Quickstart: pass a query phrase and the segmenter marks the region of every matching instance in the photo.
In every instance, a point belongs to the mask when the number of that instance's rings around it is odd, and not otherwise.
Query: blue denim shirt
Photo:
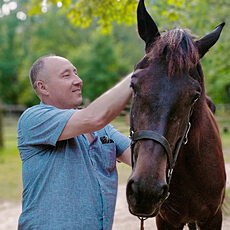
[[[23,113],[18,122],[18,147],[22,161],[23,194],[22,209],[18,225],[19,230],[83,230],[108,230],[112,228],[113,219],[115,207],[117,188],[117,181],[116,158],[121,155],[130,144],[129,139],[121,134],[110,125],[97,132],[93,133],[94,141],[90,144],[87,138],[83,135],[63,141],[57,141],[68,120],[76,110],[63,110],[41,103],[41,104],[30,108]],[[103,144],[100,138],[104,136],[110,138],[114,142]]]

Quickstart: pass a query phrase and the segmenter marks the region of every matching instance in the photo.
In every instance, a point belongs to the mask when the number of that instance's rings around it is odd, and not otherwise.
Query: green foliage
[[[11,47],[16,60],[8,58],[6,64],[4,62],[1,70],[5,73],[0,76],[2,91],[1,97],[4,103],[15,104],[23,104],[30,106],[39,102],[38,98],[33,91],[28,78],[29,70],[32,64],[38,57],[51,53],[66,57],[75,64],[84,82],[85,87],[83,89],[84,97],[93,100],[107,89],[113,85],[122,77],[130,71],[132,71],[133,64],[143,55],[143,50],[138,48],[143,46],[136,35],[135,28],[125,27],[115,25],[116,29],[110,35],[102,35],[100,31],[96,28],[95,23],[86,29],[77,28],[69,23],[68,19],[56,8],[54,7],[46,13],[41,15],[36,15],[27,19],[25,22],[20,22],[13,14],[3,18],[4,20],[0,21],[0,27],[5,20],[9,20],[12,17],[18,24],[15,30],[20,32],[15,34],[15,38]],[[6,100],[6,90],[12,93],[13,100]],[[0,56],[0,62],[5,59],[9,52],[3,52]],[[9,78],[11,75],[17,79],[10,83]],[[5,36],[6,43],[10,40]],[[3,71],[8,65],[12,66]],[[130,35],[134,38],[130,42]],[[13,47],[17,47],[17,49],[13,51]],[[16,74],[10,74],[12,70]]]
[[[21,166],[21,162],[19,154],[17,148],[17,131],[16,121],[14,121],[13,126],[9,125],[3,127],[5,136],[4,134],[5,143],[4,148],[0,149],[0,202],[7,200],[17,201],[21,199],[22,189]]]
[[[83,93],[85,97],[93,99],[115,83],[121,77],[132,70],[132,68],[144,54],[144,44],[138,37],[136,31],[136,25],[130,26],[136,19],[136,8],[138,1],[134,0],[77,0],[48,0],[46,6],[42,0],[17,0],[18,8],[9,15],[0,18],[0,27],[1,31],[0,42],[0,98],[4,103],[33,105],[39,101],[31,88],[28,78],[28,73],[31,65],[39,56],[52,53],[68,58],[76,65],[85,85]],[[206,81],[206,90],[216,103],[230,103],[230,79],[229,75],[230,65],[228,55],[230,35],[227,31],[229,30],[229,16],[230,4],[224,0],[205,0],[201,1],[195,0],[188,1],[182,0],[146,0],[146,5],[161,31],[177,26],[190,28],[199,37],[211,31],[222,21],[226,21],[226,25],[218,42],[202,60]],[[25,21],[21,21],[16,18],[16,13],[21,10],[29,15]],[[74,25],[89,26],[83,29]],[[110,33],[102,36],[101,31]]]
[[[79,71],[83,80],[84,85],[83,96],[91,100],[92,100],[99,96],[106,90],[113,86],[117,82],[119,81],[120,77],[125,75],[128,71],[128,64],[125,59],[119,58],[122,56],[119,47],[115,43],[114,38],[110,35],[93,34],[89,41],[91,46],[84,50],[84,55],[79,55],[74,61],[77,67],[79,65],[82,70],[80,68]],[[116,49],[113,48],[116,47]]]
[[[134,0],[76,0],[47,0],[47,6],[54,5],[62,4],[61,10],[66,13],[66,14],[69,19],[74,25],[84,27],[88,27],[93,21],[97,21],[98,25],[102,28],[102,31],[106,33],[110,31],[114,22],[120,23],[133,24],[136,20],[136,10],[138,1]],[[158,11],[163,17],[168,19],[172,22],[178,21],[181,15],[185,9],[189,4],[196,4],[199,0],[192,0],[188,1],[184,0],[163,0],[159,1],[154,0],[150,1],[145,1],[147,6],[153,6],[154,11]],[[43,12],[42,11],[42,0],[38,1],[33,0],[29,11],[31,15]]]
[[[18,99],[14,97],[18,92],[19,89],[18,82],[17,66],[20,65],[20,59],[18,58],[20,47],[18,50],[18,39],[16,35],[16,30],[18,26],[18,21],[14,15],[10,15],[12,16],[2,18],[0,22],[0,29],[1,33],[0,44],[0,51],[1,49],[0,56],[0,97],[4,102],[9,103],[16,103]]]
[[[176,26],[190,28],[192,32],[199,35],[199,37],[213,30],[217,25],[223,21],[227,23],[221,36],[220,40],[203,59],[204,72],[207,77],[206,79],[207,91],[209,95],[213,98],[216,103],[230,102],[230,97],[228,87],[230,87],[229,69],[228,53],[223,51],[230,49],[229,44],[230,34],[226,32],[229,28],[228,24],[229,20],[228,13],[230,9],[230,4],[225,0],[213,1],[215,0],[205,0],[201,1],[197,0],[192,0],[188,1],[184,0],[146,0],[145,2],[149,12],[151,14],[161,30],[169,29]],[[48,0],[47,3],[50,6],[56,6],[57,2],[62,2],[61,12],[67,15],[67,18],[75,25],[83,27],[86,27],[95,22],[101,28],[103,32],[111,32],[111,28],[116,29],[113,22],[131,24],[136,21],[136,16],[135,14],[138,1],[132,0],[122,0],[118,1],[110,0],[80,0],[76,1],[72,0]],[[40,7],[42,1],[34,1],[34,3],[30,5],[34,11],[33,7]]]
[[[129,25],[133,23],[135,19],[135,13],[137,5],[137,1],[133,0],[89,0],[80,0],[76,1],[66,0],[48,0],[47,3],[48,6],[52,5],[56,5],[62,3],[62,7],[61,10],[66,13],[67,17],[69,18],[70,22],[77,26],[80,26],[84,28],[89,26],[92,22],[96,21],[101,28],[104,33],[108,33],[111,30],[113,22],[124,23],[129,24]],[[38,1],[32,1],[30,9],[30,15],[37,14],[42,12],[42,0]]]

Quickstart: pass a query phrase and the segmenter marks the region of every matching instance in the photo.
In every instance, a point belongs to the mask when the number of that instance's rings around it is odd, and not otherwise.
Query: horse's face
[[[194,103],[199,97],[201,92],[201,88],[199,82],[191,77],[188,72],[179,73],[172,76],[168,76],[166,64],[157,59],[150,62],[145,58],[136,67],[131,82],[131,86],[133,89],[133,96],[131,112],[131,127],[134,132],[141,130],[152,130],[165,137],[168,141],[172,150],[181,139],[187,127],[191,109]],[[156,214],[162,202],[166,197],[168,193],[168,187],[166,179],[167,167],[168,162],[167,155],[162,145],[152,140],[143,139],[136,142],[133,149],[133,160],[134,164],[132,176],[130,177],[127,188],[128,200],[131,212],[143,216]],[[144,62],[148,62],[143,67]]]
[[[208,46],[200,45],[205,37],[195,43],[189,35],[185,31],[176,29],[160,35],[156,26],[146,11],[142,0],[138,7],[138,27],[140,36],[146,43],[146,55],[135,67],[131,82],[131,86],[133,89],[133,96],[131,112],[130,116],[131,128],[134,132],[141,130],[152,130],[166,138],[173,153],[183,137],[187,127],[194,104],[202,94],[203,87],[203,83],[200,75],[202,75],[199,60],[215,42]],[[161,205],[168,195],[167,173],[168,165],[167,155],[163,146],[156,141],[148,139],[137,140],[132,149],[133,165],[133,170],[127,185],[127,199],[131,213],[138,216],[153,216],[157,214]],[[152,27],[143,29],[143,24]]]

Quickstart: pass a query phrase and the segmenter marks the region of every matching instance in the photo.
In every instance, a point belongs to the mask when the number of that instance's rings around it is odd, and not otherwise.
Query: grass
[[[230,163],[230,130],[229,133],[221,134],[222,140],[223,150],[225,161],[226,163]]]
[[[17,143],[16,136],[17,138],[16,127],[16,122],[14,121],[13,125],[9,125],[8,122],[3,122],[7,125],[4,125],[5,145],[3,149],[0,149],[0,202],[4,200],[8,200],[15,201],[21,200],[22,189],[21,166],[21,162],[19,154],[17,148]],[[224,151],[224,155],[226,162],[230,163],[230,133],[224,133],[220,127]],[[116,119],[112,123],[116,129],[128,136],[129,134],[129,126],[125,117],[119,117]],[[119,179],[119,183],[125,184],[131,172],[131,168],[121,163],[122,164],[117,164],[118,168]],[[230,190],[227,194],[227,197],[230,197]]]
[[[21,162],[17,148],[17,144],[16,139],[5,140],[5,147],[2,149],[0,149],[0,202],[4,201],[5,200],[17,201],[21,199],[22,189],[21,168]]]
[[[229,116],[226,116],[222,117],[217,117],[217,120],[221,136],[223,149],[225,160],[226,162],[230,163],[230,118]],[[228,132],[224,132],[224,128],[228,128]]]
[[[17,148],[17,127],[16,123],[18,121],[15,119],[11,119],[9,120],[8,118],[3,120],[4,124],[3,129],[5,143],[4,141],[4,148],[0,149],[0,202],[4,200],[6,200],[17,201],[21,199],[22,189],[21,166],[21,162],[19,154]]]
[[[223,212],[224,216],[225,217],[230,216],[230,189],[228,189],[230,188],[226,189],[225,199],[222,207]]]

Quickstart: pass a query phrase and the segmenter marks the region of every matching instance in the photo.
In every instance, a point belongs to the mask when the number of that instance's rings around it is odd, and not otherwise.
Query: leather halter
[[[134,132],[131,134],[132,144],[135,144],[138,140],[147,139],[153,140],[161,144],[164,148],[167,154],[168,159],[170,167],[171,169],[172,167],[172,161],[173,163],[172,155],[172,151],[168,142],[166,138],[158,133],[154,131],[148,130],[142,130]]]
[[[173,152],[167,139],[162,135],[154,131],[150,130],[141,130],[134,132],[131,125],[130,129],[131,147],[131,155],[132,169],[134,166],[134,162],[133,153],[134,147],[137,141],[145,139],[150,140],[152,140],[158,142],[165,150],[167,154],[167,157],[169,165],[167,176],[167,181],[169,186],[170,184],[174,167],[176,163],[179,151],[181,147],[182,143],[187,145],[188,141],[188,134],[190,130],[191,126],[190,118],[191,118],[193,112],[193,108],[195,103],[198,99],[194,102],[193,106],[190,111],[190,114],[188,122],[181,139],[176,143],[175,149]],[[138,216],[141,222],[140,229],[144,230],[144,222],[147,218],[148,217],[144,217]],[[168,191],[168,194],[165,199],[167,199],[170,194]]]
[[[188,140],[188,134],[191,127],[191,125],[190,121],[189,121],[182,137],[176,145],[174,152],[171,150],[170,145],[168,141],[165,137],[158,133],[154,131],[150,130],[141,130],[134,132],[131,128],[130,131],[130,137],[132,141],[131,143],[131,147],[132,151],[131,150],[132,156],[132,167],[134,166],[133,151],[135,145],[137,141],[145,139],[155,141],[162,145],[166,152],[169,165],[167,177],[168,184],[170,184],[173,171],[178,155],[182,143],[187,144]]]

